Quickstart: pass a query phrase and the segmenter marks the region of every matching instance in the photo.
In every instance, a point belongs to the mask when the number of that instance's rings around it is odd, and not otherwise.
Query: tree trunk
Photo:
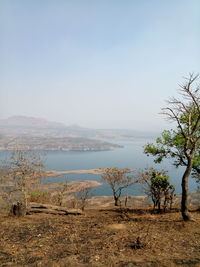
[[[24,209],[26,210],[28,206],[28,195],[25,187],[22,187],[22,192],[24,196],[24,202],[23,200],[24,204]]]
[[[189,160],[187,167],[183,175],[182,180],[182,185],[181,183],[182,189],[182,193],[181,208],[182,216],[184,221],[188,221],[191,220],[191,216],[189,215],[188,206],[188,181],[190,174],[192,170],[192,162],[193,161]]]
[[[173,192],[170,197],[170,210],[172,210],[173,202],[174,196]]]
[[[114,205],[117,206],[119,206],[119,197],[118,196],[114,196],[114,201],[115,201]]]
[[[10,215],[19,216],[17,217],[24,216],[26,213],[26,209],[22,202],[21,202],[17,201],[19,202],[14,203],[11,208],[10,213]]]
[[[161,200],[159,200],[158,203],[158,212],[161,213]]]
[[[164,203],[164,209],[163,207],[164,211],[165,212],[166,212],[168,200],[165,196]]]

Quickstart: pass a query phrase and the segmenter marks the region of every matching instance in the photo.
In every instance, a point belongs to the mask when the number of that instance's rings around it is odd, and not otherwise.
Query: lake
[[[54,151],[42,152],[45,156],[46,169],[50,169],[59,171],[70,170],[93,169],[111,167],[141,169],[153,167],[160,169],[168,170],[168,174],[170,178],[171,183],[175,185],[176,191],[177,194],[181,193],[181,178],[185,167],[181,167],[177,169],[171,164],[170,160],[164,160],[162,164],[155,164],[153,161],[153,157],[147,157],[143,152],[144,145],[148,142],[153,142],[153,140],[142,139],[138,138],[133,141],[120,141],[116,143],[125,147],[111,151],[67,151]],[[69,174],[58,177],[51,177],[43,179],[43,183],[58,182],[80,180],[94,180],[102,182],[101,175],[85,174]],[[124,191],[124,194],[135,195],[140,195],[144,194],[143,189],[143,185],[138,184],[131,187]],[[105,195],[112,195],[110,188],[105,183],[103,185],[95,188],[94,195],[100,196]],[[194,191],[198,188],[194,178],[190,178],[189,185],[190,191]],[[4,159],[10,152],[5,151],[0,151],[0,160]]]

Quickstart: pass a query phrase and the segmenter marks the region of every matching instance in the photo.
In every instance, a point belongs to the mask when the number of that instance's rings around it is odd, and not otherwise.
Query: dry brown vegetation
[[[112,207],[107,208],[99,207],[93,208],[91,207],[86,209],[85,214],[77,216],[71,215],[60,216],[58,215],[34,214],[19,218],[15,217],[0,217],[0,266],[110,266],[175,266],[200,266],[200,211],[192,211],[193,221],[187,223],[182,221],[181,213],[176,209],[164,214],[152,214],[150,209],[146,207],[140,208],[131,208],[123,209]],[[138,249],[136,241],[139,238],[141,242]]]

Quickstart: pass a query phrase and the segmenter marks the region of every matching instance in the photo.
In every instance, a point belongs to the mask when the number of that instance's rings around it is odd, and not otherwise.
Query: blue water
[[[153,157],[147,157],[143,152],[143,148],[146,143],[154,140],[141,139],[137,139],[133,141],[128,141],[118,142],[118,144],[124,146],[123,148],[117,149],[113,151],[97,151],[95,152],[91,151],[84,152],[56,151],[42,152],[45,159],[46,169],[56,170],[59,171],[70,170],[93,169],[110,167],[129,168],[137,169],[138,170],[151,167],[168,170],[168,174],[170,178],[171,183],[175,185],[176,191],[177,194],[181,193],[181,178],[185,167],[181,167],[177,169],[173,166],[169,160],[164,160],[162,164],[155,164],[153,161]],[[51,177],[43,179],[43,183],[56,182],[70,181],[77,180],[94,180],[102,182],[101,175],[85,174],[68,174],[63,176],[55,177]],[[123,194],[138,195],[144,194],[143,189],[143,185],[137,184],[125,190]],[[104,195],[113,195],[108,185],[104,183],[103,185],[95,188],[94,194],[99,196]],[[198,188],[194,178],[190,178],[189,185],[190,191],[194,191]],[[4,159],[10,152],[2,151],[0,153],[0,160]]]

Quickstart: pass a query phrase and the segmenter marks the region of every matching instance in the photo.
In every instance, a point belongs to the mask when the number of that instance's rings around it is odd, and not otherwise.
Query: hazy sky
[[[16,115],[24,115],[44,118],[69,124],[77,124],[88,127],[105,128],[129,128],[147,130],[156,130],[164,127],[166,123],[162,116],[158,114],[169,96],[176,95],[176,90],[184,77],[190,72],[200,72],[200,0],[71,0],[23,0],[0,0],[0,118]]]

